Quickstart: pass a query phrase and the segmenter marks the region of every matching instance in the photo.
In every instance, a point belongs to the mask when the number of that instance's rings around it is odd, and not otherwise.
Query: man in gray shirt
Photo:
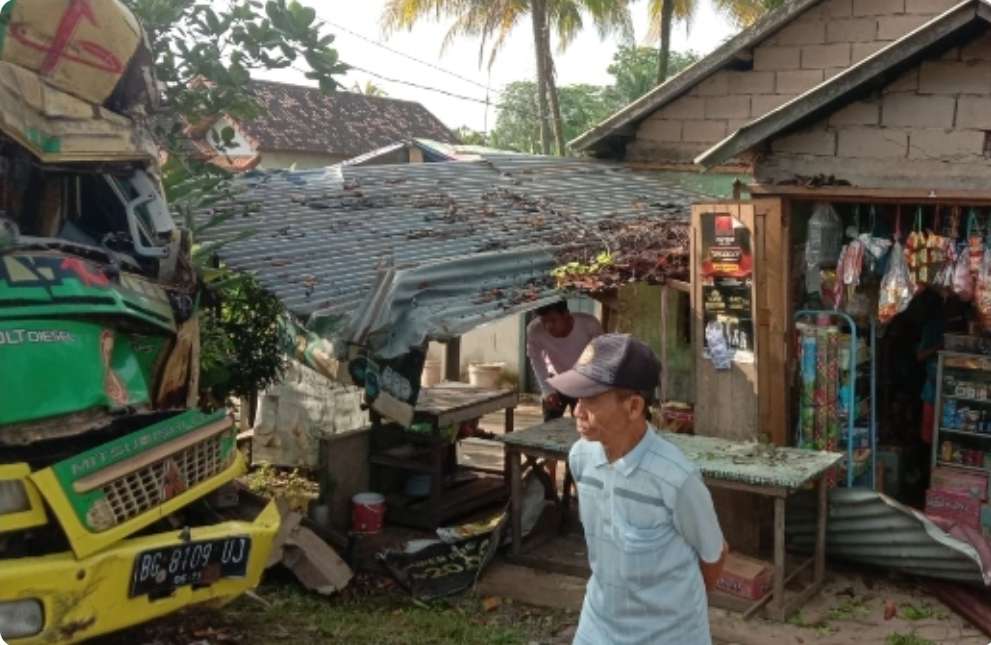
[[[588,584],[575,643],[582,645],[710,645],[706,589],[716,585],[727,550],[711,499],[698,470],[677,447],[660,437],[647,420],[647,409],[656,388],[661,367],[651,348],[628,335],[608,334],[592,340],[573,369],[549,380],[553,389],[578,400],[575,414],[581,439],[572,447],[568,460],[578,488],[579,508],[587,543],[592,574]]]

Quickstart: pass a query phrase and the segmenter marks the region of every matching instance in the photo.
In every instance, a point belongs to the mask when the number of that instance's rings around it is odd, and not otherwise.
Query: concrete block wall
[[[915,68],[906,71],[868,98],[850,104],[818,122],[770,142],[770,154],[756,161],[755,174],[759,181],[779,181],[800,174],[831,174],[857,185],[876,187],[922,186],[928,188],[965,189],[986,184],[991,177],[991,41],[990,29],[964,46],[920,62]]]
[[[627,148],[627,160],[661,163],[689,163],[696,156],[744,124],[763,115],[874,53],[887,43],[900,37],[956,4],[959,0],[824,0],[753,48],[753,69],[744,71],[721,70],[697,85],[692,91],[657,111],[640,125],[635,139]]]

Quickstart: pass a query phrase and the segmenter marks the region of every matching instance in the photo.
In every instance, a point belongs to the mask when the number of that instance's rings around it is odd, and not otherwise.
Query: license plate
[[[143,552],[138,555],[135,562],[130,593],[131,597],[147,594],[167,594],[176,588],[187,585],[208,585],[221,578],[242,577],[246,576],[251,544],[250,537],[237,536],[209,541],[196,541]]]

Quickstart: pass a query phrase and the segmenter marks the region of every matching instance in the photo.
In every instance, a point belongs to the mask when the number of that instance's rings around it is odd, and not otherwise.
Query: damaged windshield
[[[141,169],[129,169],[45,168],[26,156],[12,155],[0,157],[0,219],[6,219],[24,244],[37,241],[30,239],[59,240],[103,251],[114,256],[124,256],[134,264],[154,273],[157,261],[168,257],[172,252],[175,228],[155,180]]]

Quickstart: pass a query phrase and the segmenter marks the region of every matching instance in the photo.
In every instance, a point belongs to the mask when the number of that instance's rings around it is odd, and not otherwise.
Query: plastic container
[[[428,388],[437,385],[441,380],[441,362],[437,360],[429,360],[425,361],[421,377],[421,387]]]
[[[378,534],[382,529],[385,511],[385,499],[381,494],[369,492],[356,494],[352,499],[352,532],[362,534]]]
[[[501,379],[504,363],[479,363],[479,364],[469,364],[469,383],[473,386],[485,389],[497,389]]]

